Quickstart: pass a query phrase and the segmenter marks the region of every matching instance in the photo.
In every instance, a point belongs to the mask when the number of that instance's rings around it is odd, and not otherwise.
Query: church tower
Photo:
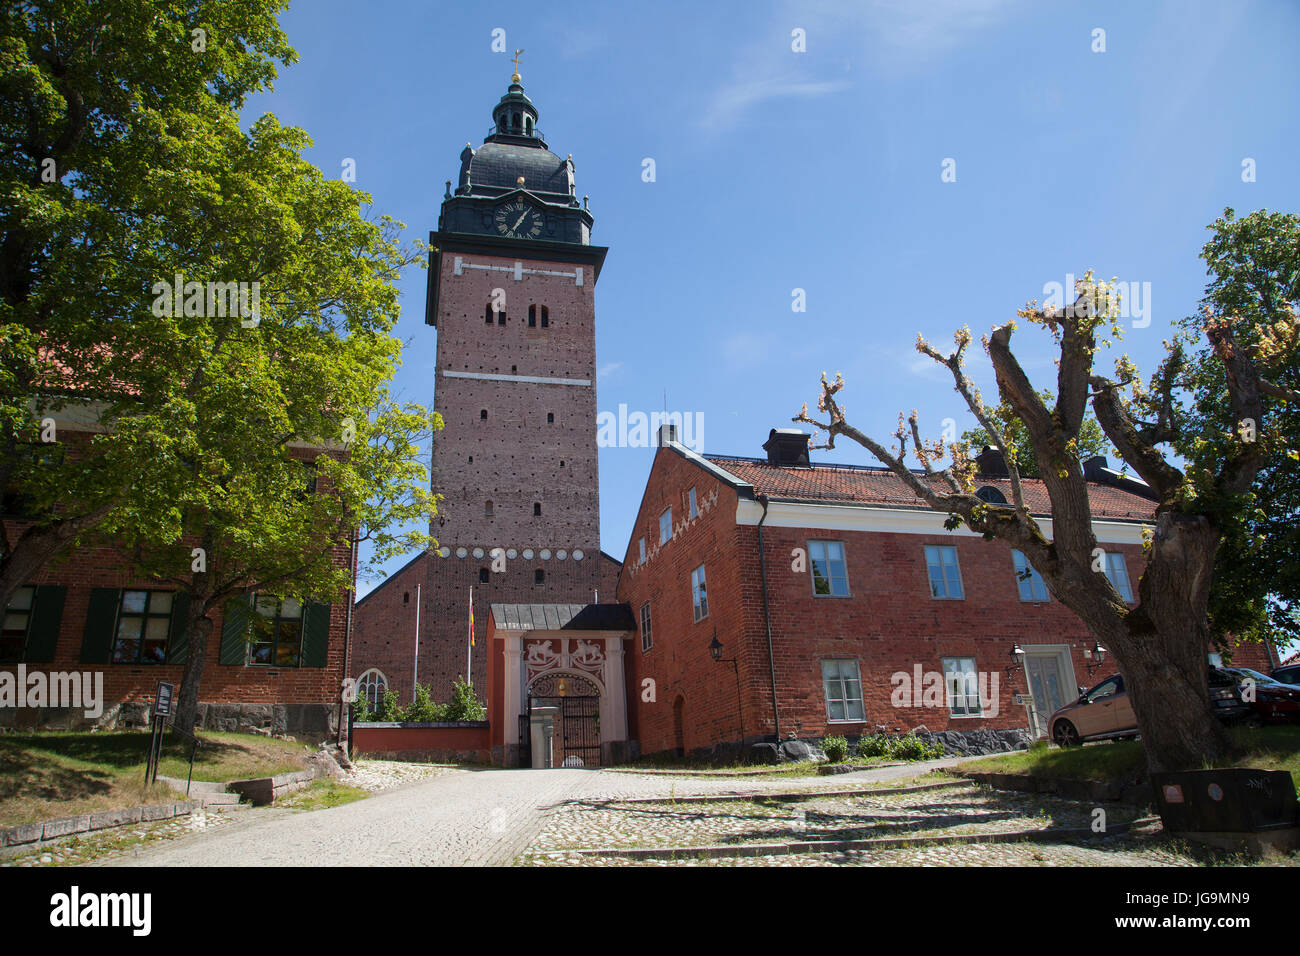
[[[466,674],[469,593],[473,586],[476,638],[473,659],[474,684],[483,696],[485,634],[490,604],[591,603],[597,590],[612,600],[618,565],[600,550],[596,418],[595,287],[607,249],[590,244],[593,218],[576,192],[574,162],[550,151],[538,125],[538,113],[516,74],[492,112],[493,126],[480,147],[463,149],[456,185],[448,181],[437,229],[432,235],[425,322],[438,330],[433,404],[446,424],[433,438],[432,490],[444,496],[432,532],[441,547],[424,561],[419,675],[421,683],[433,683],[434,699],[445,700],[453,678]]]

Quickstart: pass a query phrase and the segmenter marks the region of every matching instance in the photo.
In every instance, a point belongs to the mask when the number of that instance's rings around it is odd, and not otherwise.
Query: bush
[[[444,715],[448,705],[437,704],[432,700],[430,688],[422,683],[416,686],[415,699],[412,703],[403,708],[401,720],[412,722],[439,722],[446,719]]]
[[[942,743],[927,744],[912,732],[899,737],[891,737],[878,733],[860,738],[857,748],[857,755],[862,758],[885,757],[910,761],[935,759],[945,754]]]
[[[824,738],[821,742],[822,749],[831,763],[838,763],[843,761],[847,758],[849,751],[849,745],[847,739],[842,736],[830,736]]]
[[[458,678],[455,683],[452,699],[445,708],[442,719],[448,721],[481,721],[486,720],[486,706],[475,695],[472,685]]]
[[[358,694],[353,704],[352,715],[353,722],[365,722],[375,719],[371,710],[370,703],[367,697],[363,694]]]
[[[882,734],[876,734],[861,737],[857,746],[857,755],[862,758],[889,757],[892,752],[889,738]]]
[[[385,721],[392,722],[401,720],[402,709],[399,705],[396,691],[389,689],[385,689],[377,713],[372,719],[379,721]]]

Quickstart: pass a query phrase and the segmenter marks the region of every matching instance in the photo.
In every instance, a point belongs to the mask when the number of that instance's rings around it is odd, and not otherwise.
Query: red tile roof
[[[816,503],[848,502],[901,507],[926,507],[900,478],[884,468],[816,463],[810,468],[773,466],[762,460],[705,455],[706,460],[753,487],[756,494]],[[1087,486],[1094,517],[1152,521],[1157,504],[1137,493],[1090,480]],[[1050,516],[1051,508],[1045,484],[1039,479],[1021,478],[1022,489],[1031,513]],[[988,485],[998,489],[1009,502],[1013,498],[1009,479],[979,477],[977,487]],[[931,480],[937,490],[946,492],[947,486],[940,481]]]

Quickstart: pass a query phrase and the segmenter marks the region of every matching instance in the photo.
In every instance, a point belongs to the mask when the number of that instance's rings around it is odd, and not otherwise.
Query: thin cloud
[[[597,371],[597,378],[600,379],[607,377],[622,367],[623,362],[614,362],[601,366]]]

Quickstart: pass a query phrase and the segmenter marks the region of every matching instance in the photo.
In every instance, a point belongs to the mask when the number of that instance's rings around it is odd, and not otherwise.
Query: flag
[[[472,596],[472,587],[470,588],[469,611],[469,639],[471,647],[475,646],[474,627],[474,616]]]

